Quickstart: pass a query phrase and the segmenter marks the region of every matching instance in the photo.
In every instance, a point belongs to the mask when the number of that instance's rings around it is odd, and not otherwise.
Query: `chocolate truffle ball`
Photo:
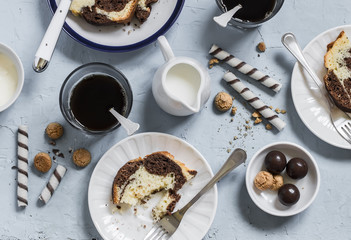
[[[280,202],[281,203],[286,206],[291,206],[297,203],[300,197],[300,193],[298,189],[295,185],[291,184],[286,184],[279,188],[278,193],[278,198]]]
[[[286,168],[287,175],[293,179],[301,179],[305,177],[307,175],[308,171],[308,166],[306,162],[303,159],[299,158],[294,158],[290,160],[287,165]]]
[[[266,155],[264,163],[265,163],[265,166],[268,171],[275,175],[280,173],[285,169],[286,163],[286,159],[285,155],[282,152],[274,150],[272,151],[271,151]]]

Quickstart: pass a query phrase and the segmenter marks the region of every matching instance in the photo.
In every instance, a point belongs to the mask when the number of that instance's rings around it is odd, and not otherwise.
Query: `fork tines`
[[[169,236],[166,230],[162,228],[163,227],[158,224],[157,224],[152,227],[154,228],[152,228],[144,239],[145,240],[158,240],[160,239],[165,240],[169,239]]]
[[[349,120],[345,125],[341,127],[341,128],[348,138],[348,139],[345,138],[347,141],[351,143],[351,123]]]

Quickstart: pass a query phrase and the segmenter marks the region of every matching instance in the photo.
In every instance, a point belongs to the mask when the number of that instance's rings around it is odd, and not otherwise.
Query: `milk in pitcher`
[[[192,66],[188,64],[181,63],[172,67],[168,72],[164,83],[167,90],[178,99],[189,105],[194,106],[196,105],[198,92],[201,82],[201,77],[198,71]]]

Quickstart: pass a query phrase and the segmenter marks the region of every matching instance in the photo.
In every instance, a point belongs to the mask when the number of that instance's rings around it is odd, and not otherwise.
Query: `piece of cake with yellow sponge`
[[[89,23],[96,25],[110,25],[118,23],[126,23],[130,22],[135,12],[137,6],[138,0],[73,0],[69,10],[76,16],[81,16]]]
[[[342,110],[346,112],[351,113],[351,44],[349,40],[344,31],[342,31],[334,42],[328,44],[327,48],[327,52],[324,57],[324,64],[328,71],[324,78],[325,87],[332,98],[335,104]]]
[[[153,219],[157,221],[166,214],[171,214],[180,198],[181,197],[178,192],[186,182],[193,178],[197,173],[197,171],[189,169],[182,163],[174,159],[174,156],[168,152],[164,151],[162,152],[156,152],[146,156],[144,158],[140,158],[129,161],[120,168],[114,179],[112,189],[112,199],[114,204],[118,204],[125,203],[134,206],[144,199],[157,192],[163,191],[164,193],[159,203],[152,210]]]
[[[111,25],[121,23],[127,23],[131,21],[134,15],[138,19],[140,23],[145,22],[150,15],[151,11],[151,4],[158,1],[156,0],[73,0],[69,10],[76,16],[81,16],[89,23],[95,25]]]

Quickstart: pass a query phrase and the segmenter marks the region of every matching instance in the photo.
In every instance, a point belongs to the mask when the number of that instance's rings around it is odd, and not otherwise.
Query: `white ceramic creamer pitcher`
[[[210,77],[206,68],[202,66],[199,62],[191,58],[185,57],[175,57],[171,48],[167,40],[164,36],[159,36],[158,42],[166,62],[155,73],[152,85],[152,91],[157,104],[166,112],[172,115],[179,116],[187,116],[199,112],[209,98],[210,94]]]

